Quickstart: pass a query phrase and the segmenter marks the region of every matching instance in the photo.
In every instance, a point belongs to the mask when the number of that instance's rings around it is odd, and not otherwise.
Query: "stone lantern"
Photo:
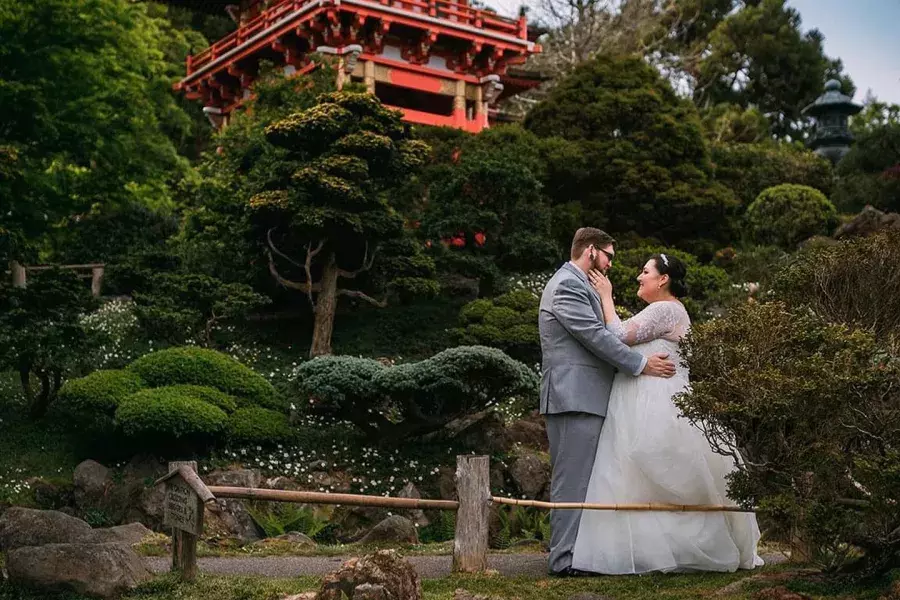
[[[851,97],[844,95],[841,91],[841,83],[837,80],[831,79],[825,85],[825,92],[811,104],[802,110],[802,114],[813,117],[816,122],[814,132],[808,142],[809,147],[818,154],[828,159],[835,165],[848,151],[854,139],[849,129],[848,121],[849,117],[860,112],[862,107],[854,103]]]

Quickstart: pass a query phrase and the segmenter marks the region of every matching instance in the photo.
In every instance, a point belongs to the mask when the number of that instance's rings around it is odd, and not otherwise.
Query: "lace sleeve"
[[[676,302],[656,302],[649,305],[638,314],[623,322],[618,318],[606,323],[607,329],[628,346],[638,344],[661,338],[676,341],[683,336],[690,324],[686,312],[681,304]]]

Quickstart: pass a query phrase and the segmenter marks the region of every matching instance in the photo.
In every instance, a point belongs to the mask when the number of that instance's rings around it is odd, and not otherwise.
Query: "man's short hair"
[[[613,237],[600,229],[589,227],[584,227],[577,230],[574,236],[571,249],[571,258],[574,259],[580,257],[586,248],[591,245],[598,249],[611,245],[615,245],[615,241]]]

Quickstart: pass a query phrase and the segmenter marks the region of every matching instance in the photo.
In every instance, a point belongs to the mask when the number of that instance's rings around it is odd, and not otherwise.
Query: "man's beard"
[[[607,274],[609,267],[604,268],[599,265],[597,261],[598,261],[599,255],[594,255],[591,259],[591,267],[605,275]]]

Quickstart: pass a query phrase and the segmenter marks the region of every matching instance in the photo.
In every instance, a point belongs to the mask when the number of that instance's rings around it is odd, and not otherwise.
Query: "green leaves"
[[[342,356],[319,357],[302,364],[297,371],[299,393],[309,401],[312,410],[329,414],[338,414],[350,420],[369,436],[400,441],[405,437],[424,434],[438,429],[451,420],[482,409],[511,396],[527,396],[536,394],[539,386],[538,377],[524,365],[510,358],[500,350],[479,346],[469,346],[449,349],[422,361],[389,367],[370,359]]]
[[[774,244],[786,249],[796,248],[799,243],[817,235],[828,235],[838,224],[837,212],[833,204],[818,190],[804,186],[789,184],[784,184],[765,189],[748,208],[746,216],[754,241],[759,244]]]

